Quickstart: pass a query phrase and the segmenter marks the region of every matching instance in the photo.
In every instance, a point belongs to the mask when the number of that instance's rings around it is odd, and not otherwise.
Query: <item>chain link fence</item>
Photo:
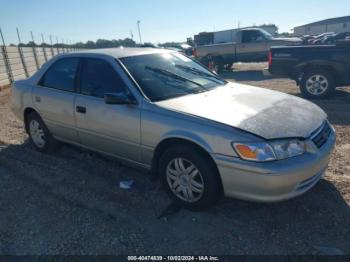
[[[48,46],[41,45],[43,46],[34,45],[34,43],[32,47],[23,47],[22,45],[12,46],[6,46],[4,38],[0,28],[1,39],[0,44],[0,88],[11,84],[15,81],[27,78],[31,76],[46,62],[50,59],[58,54],[72,52],[78,50],[71,47],[60,47],[52,45]]]

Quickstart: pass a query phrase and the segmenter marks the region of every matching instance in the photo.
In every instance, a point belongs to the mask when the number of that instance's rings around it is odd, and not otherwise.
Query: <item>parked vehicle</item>
[[[270,52],[269,59],[269,72],[274,75],[279,76],[287,76],[296,81],[297,84],[300,88],[303,95],[308,98],[324,98],[328,97],[334,93],[336,87],[345,86],[350,84],[350,45],[347,44],[337,45],[313,46],[285,47],[273,47]]]
[[[301,44],[302,40],[298,38],[275,38],[264,30],[257,28],[252,28],[250,29],[244,29],[237,32],[235,36],[235,42],[202,46],[197,46],[195,49],[195,55],[203,64],[208,65],[210,62],[214,64],[215,69],[219,72],[223,70],[227,65],[230,66],[235,62],[252,62],[267,61],[269,48],[272,46],[285,45],[296,45]]]
[[[158,46],[152,43],[144,43],[142,44],[138,47],[145,48],[160,48]]]
[[[164,49],[124,49],[95,50],[59,55],[47,63],[29,79],[14,82],[12,94],[12,107],[15,114],[24,121],[26,129],[35,148],[42,152],[53,152],[59,140],[115,157],[127,163],[144,168],[158,175],[171,198],[179,204],[192,209],[202,209],[214,204],[221,194],[248,200],[267,202],[280,201],[301,195],[314,186],[325,173],[335,142],[335,132],[327,120],[326,114],[316,105],[302,99],[275,91],[227,82],[184,55]]]
[[[315,36],[309,35],[304,35],[300,38],[302,39],[302,44],[304,45],[308,45],[311,41],[315,39]]]
[[[322,44],[322,41],[328,37],[330,36],[334,36],[336,34],[333,32],[325,32],[327,33],[323,33],[314,37],[314,38],[309,40],[309,44],[314,45],[318,45]]]
[[[184,54],[190,57],[193,56],[193,47],[191,45],[184,43],[180,44],[177,44],[173,46],[169,47],[167,47],[167,49],[179,52]]]
[[[333,44],[337,42],[338,41],[344,40],[348,37],[350,37],[350,32],[342,32],[344,33],[340,33],[332,36],[327,37],[323,42],[325,43],[323,44]]]

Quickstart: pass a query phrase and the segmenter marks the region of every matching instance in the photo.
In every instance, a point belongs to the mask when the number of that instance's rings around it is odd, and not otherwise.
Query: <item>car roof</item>
[[[154,48],[110,48],[106,49],[95,49],[78,51],[63,55],[65,56],[81,54],[89,54],[102,55],[106,55],[111,56],[115,58],[121,58],[137,56],[150,54],[167,53],[172,52],[171,50]]]

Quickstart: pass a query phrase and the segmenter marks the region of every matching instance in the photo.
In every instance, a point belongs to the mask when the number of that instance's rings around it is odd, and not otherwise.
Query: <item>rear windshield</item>
[[[176,52],[172,53],[166,53],[153,54],[121,58],[120,60],[137,82],[147,97],[154,102],[160,101],[191,94],[195,94],[209,91],[219,86],[226,84],[227,82],[197,63],[185,56]]]

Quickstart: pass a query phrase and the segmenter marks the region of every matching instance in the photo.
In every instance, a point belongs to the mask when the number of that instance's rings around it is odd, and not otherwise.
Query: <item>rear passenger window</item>
[[[101,59],[91,59],[85,58],[83,61],[81,73],[80,78],[81,84],[80,84],[82,94],[96,97],[103,98],[104,94],[111,93],[122,93],[126,91],[126,88],[124,83],[120,76],[108,62]]]
[[[75,90],[75,77],[79,61],[79,58],[62,58],[53,64],[47,71],[41,81],[40,85],[51,88],[53,88],[65,91],[74,92]]]

